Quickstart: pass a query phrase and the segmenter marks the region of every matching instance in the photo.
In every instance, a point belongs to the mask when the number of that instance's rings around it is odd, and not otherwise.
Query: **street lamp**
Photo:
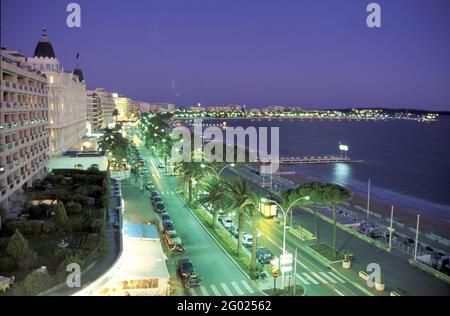
[[[285,254],[286,252],[285,246],[286,244],[286,231],[287,227],[286,225],[287,221],[287,217],[289,213],[289,212],[294,205],[301,200],[310,200],[310,196],[304,196],[299,198],[290,204],[286,211],[284,209],[279,203],[273,200],[265,198],[261,198],[261,202],[265,203],[270,202],[274,203],[280,208],[282,212],[284,217],[283,234],[283,244],[282,253]]]
[[[283,243],[282,254],[285,255],[286,253],[286,235],[287,225],[286,227],[287,217],[289,213],[289,212],[294,205],[301,200],[310,200],[310,196],[304,196],[297,199],[289,205],[289,206],[286,211],[283,208],[279,203],[273,200],[265,198],[261,198],[261,202],[264,203],[270,202],[274,203],[280,208],[282,212],[284,217],[283,232]],[[282,270],[282,288],[284,288],[284,284],[285,280],[284,275],[284,270]]]
[[[201,164],[201,168],[205,169],[206,168],[210,170],[214,173],[217,178],[219,178],[221,174],[226,168],[231,167],[235,167],[235,163],[232,163],[225,166],[218,172],[213,168],[212,167],[205,164]]]

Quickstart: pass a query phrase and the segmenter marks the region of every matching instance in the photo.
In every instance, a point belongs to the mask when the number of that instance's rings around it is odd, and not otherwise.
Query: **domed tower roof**
[[[80,82],[83,82],[84,81],[84,77],[83,73],[81,69],[77,67],[73,72],[73,74],[77,76]]]
[[[51,58],[56,58],[53,48],[48,38],[46,28],[43,28],[43,32],[41,38],[38,43],[35,49],[34,56],[35,57],[41,57],[46,58],[44,57]]]

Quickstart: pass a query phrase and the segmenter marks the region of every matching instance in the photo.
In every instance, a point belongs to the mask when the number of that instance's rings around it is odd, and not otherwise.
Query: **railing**
[[[0,145],[0,152],[7,152],[13,149],[19,149],[24,146],[27,145],[32,145],[38,141],[42,140],[44,137],[48,135],[48,131],[44,131],[39,133],[24,137],[22,139],[8,143]]]
[[[7,88],[13,88],[11,89],[21,90],[27,92],[33,92],[41,94],[47,94],[48,90],[46,89],[42,89],[30,86],[25,84],[8,81],[4,80],[3,82],[4,82],[3,86]]]

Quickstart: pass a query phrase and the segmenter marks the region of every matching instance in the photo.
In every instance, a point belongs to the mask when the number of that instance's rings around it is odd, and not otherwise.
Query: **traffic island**
[[[332,247],[331,247],[324,243],[321,243],[317,244],[309,245],[309,247],[322,257],[332,263],[333,262],[338,262],[342,261],[346,259],[344,255],[340,252],[336,251],[336,255],[334,257]]]

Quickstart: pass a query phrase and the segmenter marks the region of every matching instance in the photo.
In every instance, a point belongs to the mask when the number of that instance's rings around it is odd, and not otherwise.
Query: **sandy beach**
[[[419,240],[426,243],[437,244],[423,235],[425,234],[433,233],[450,240],[450,230],[448,224],[433,217],[421,213],[419,230],[420,234]],[[417,211],[402,207],[396,207],[394,204],[394,221],[400,222],[405,225],[405,229],[412,228],[416,229],[417,219]],[[370,200],[370,211],[378,214],[382,216],[381,220],[373,217],[369,219],[373,221],[378,221],[386,225],[389,223],[384,218],[390,218],[391,210],[391,205],[377,199],[372,196]],[[365,219],[367,214],[360,209],[353,206],[360,206],[365,210],[367,206],[367,196],[357,194],[353,194],[353,198],[349,202],[351,205],[350,209],[355,212],[357,212],[360,217]],[[283,177],[292,181],[299,185],[315,181],[315,179],[296,173],[292,175],[283,175]],[[439,244],[440,249],[449,249],[444,246],[446,245]],[[407,235],[414,236],[414,232],[409,231]]]

